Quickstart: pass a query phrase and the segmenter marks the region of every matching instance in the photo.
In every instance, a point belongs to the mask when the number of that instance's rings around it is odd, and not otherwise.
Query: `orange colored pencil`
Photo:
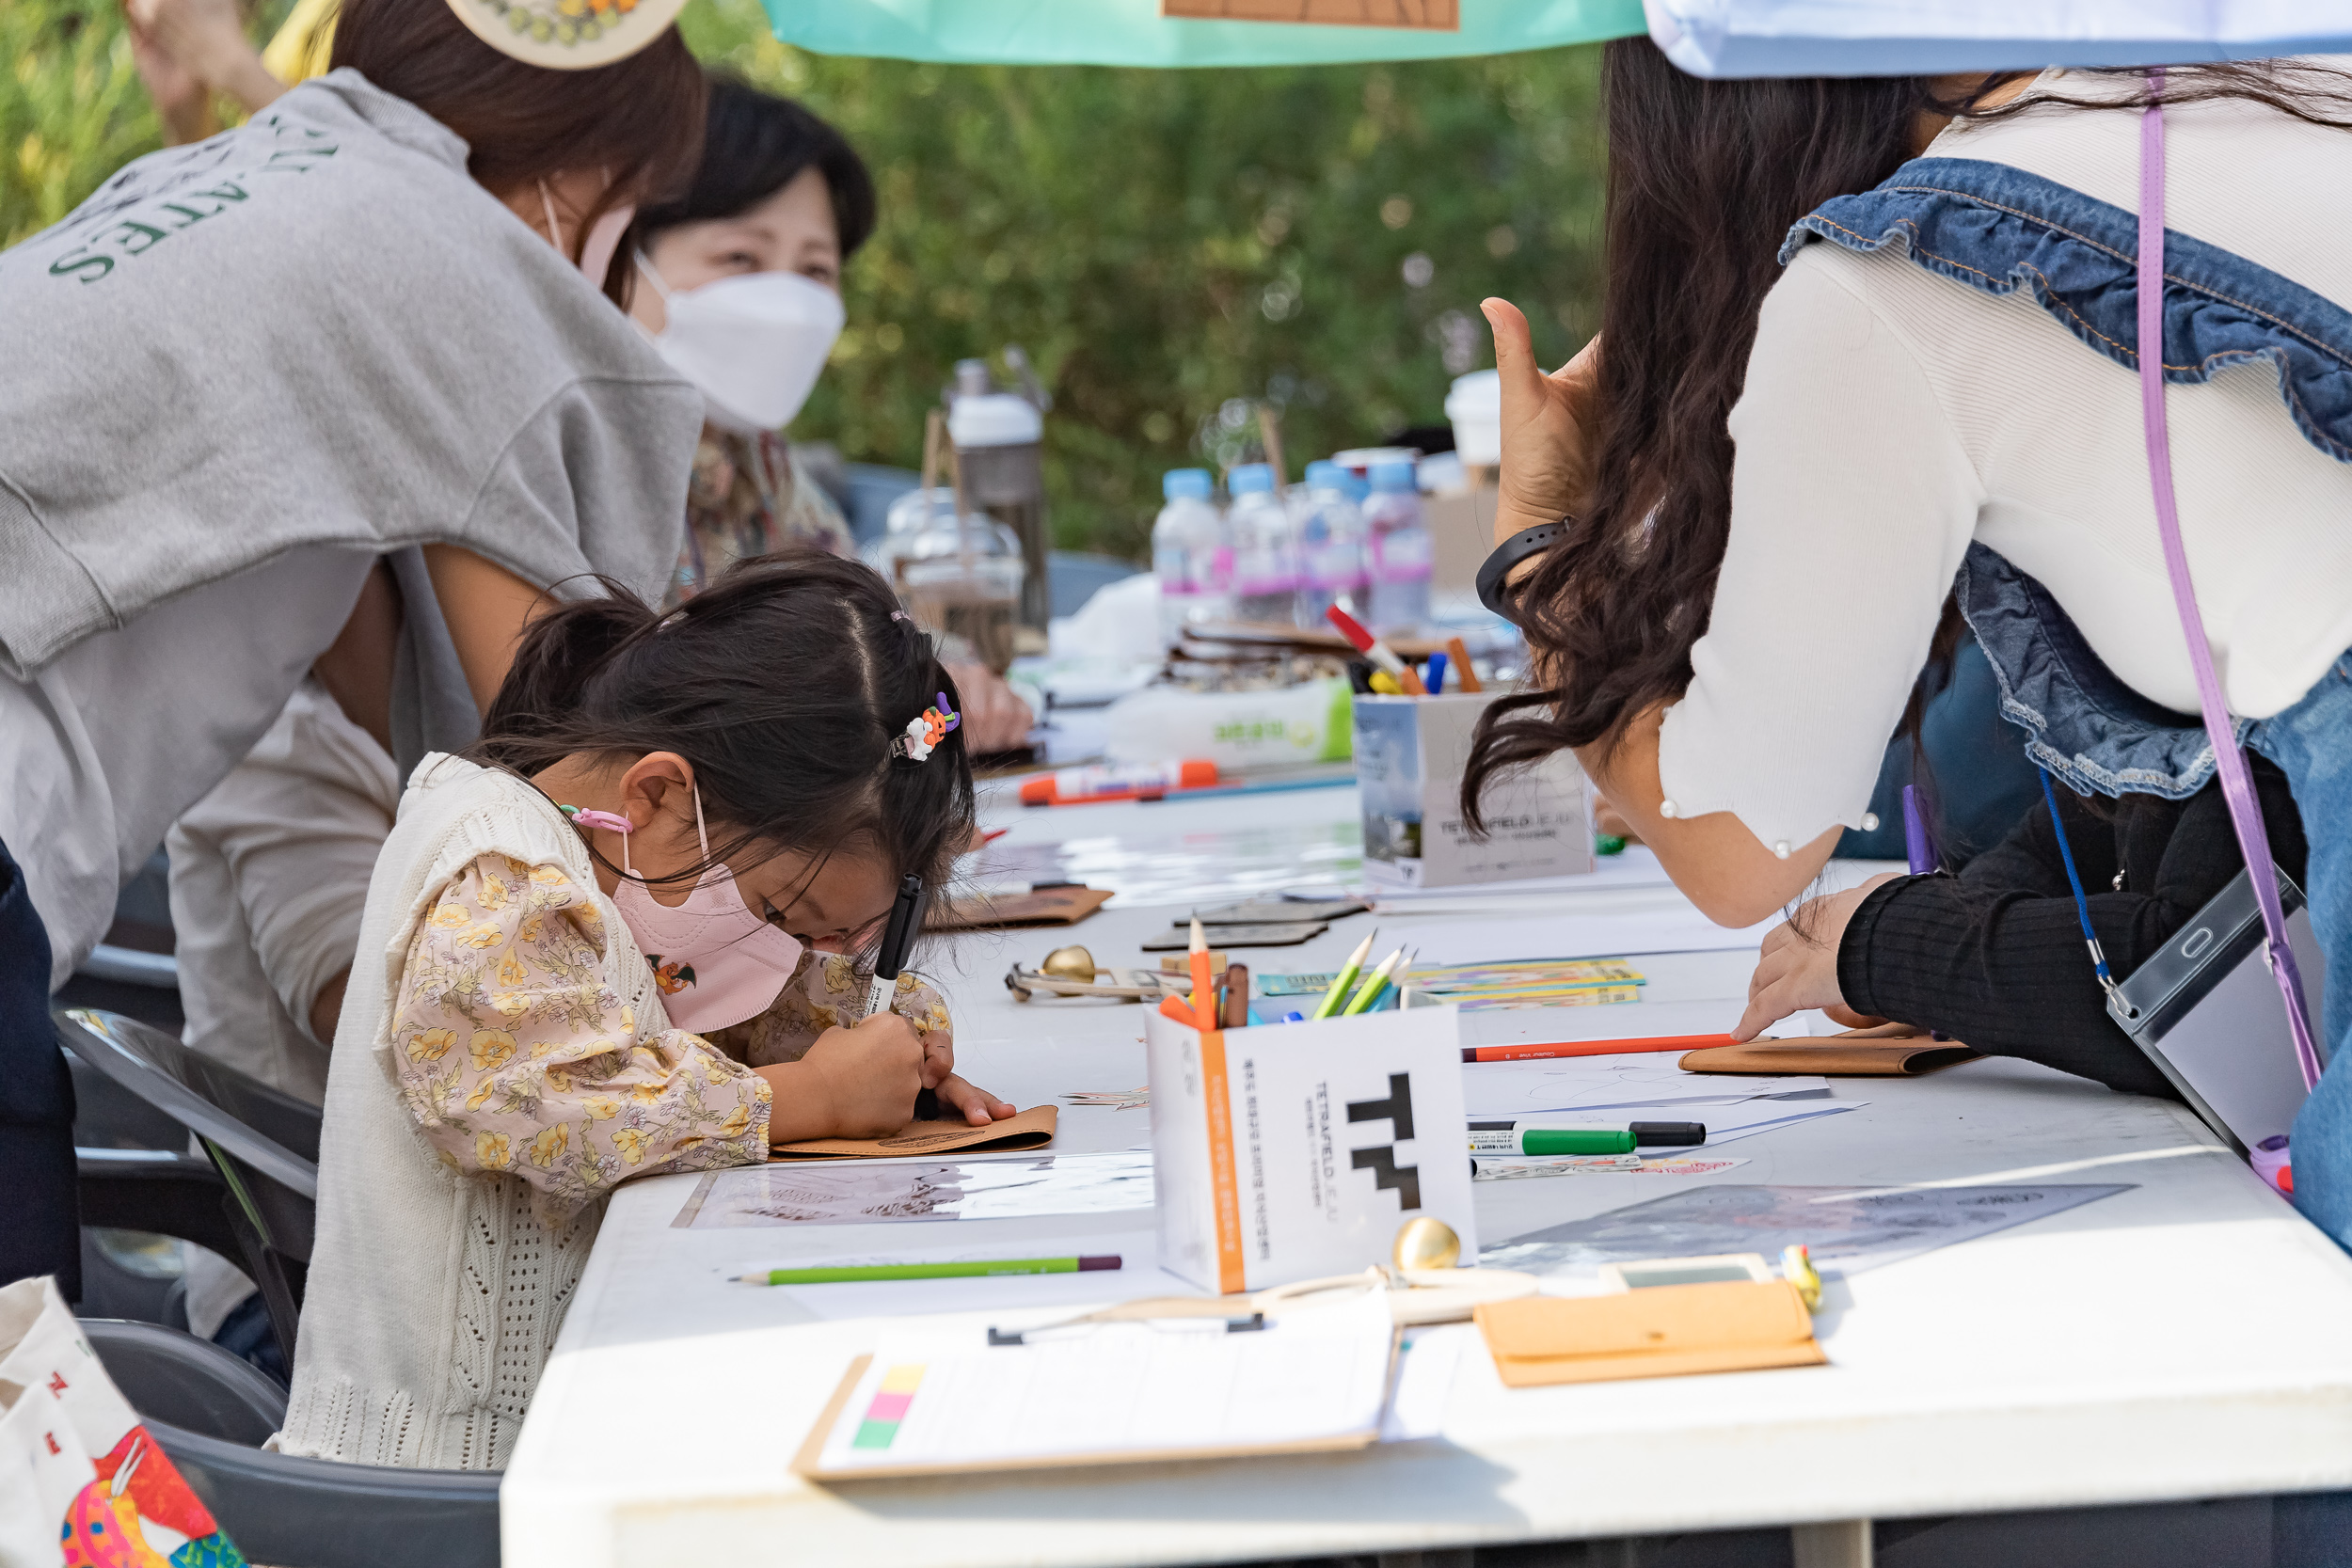
[[[1564,1058],[1595,1055],[1686,1051],[1724,1047],[1740,1043],[1725,1033],[1687,1036],[1637,1037],[1568,1042],[1527,1043],[1462,1048],[1462,1060],[1466,1063]]]

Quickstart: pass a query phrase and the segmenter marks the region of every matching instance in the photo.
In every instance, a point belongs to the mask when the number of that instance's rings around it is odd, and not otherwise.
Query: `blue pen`
[[[1932,873],[1937,867],[1939,857],[1918,804],[1915,786],[1905,784],[1901,793],[1904,830],[1909,871],[1914,876]]]
[[[1909,873],[1915,876],[1930,874],[1937,869],[1939,857],[1918,803],[1915,786],[1907,784],[1902,787],[1901,797]],[[1931,1038],[1947,1041],[1950,1037],[1942,1031],[1931,1029]]]
[[[1443,685],[1448,667],[1448,656],[1442,652],[1434,652],[1428,657],[1424,682],[1428,694],[1434,696],[1442,694]]]

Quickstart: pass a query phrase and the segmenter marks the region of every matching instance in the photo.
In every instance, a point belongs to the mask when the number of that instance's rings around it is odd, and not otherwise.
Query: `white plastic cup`
[[[1443,406],[1454,431],[1457,456],[1464,467],[1492,467],[1500,466],[1502,416],[1499,372],[1493,369],[1468,373],[1455,379]]]

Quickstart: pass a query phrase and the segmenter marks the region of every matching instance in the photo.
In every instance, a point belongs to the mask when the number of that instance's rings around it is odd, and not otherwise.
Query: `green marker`
[[[1343,967],[1311,1016],[1316,1021],[1327,1019],[1337,1013],[1346,996],[1349,988],[1357,979],[1377,932],[1376,927],[1362,941]]]
[[[737,1276],[737,1282],[771,1286],[1064,1274],[1119,1270],[1123,1267],[1120,1256],[1108,1255],[1038,1259],[1019,1259],[775,1269]]]
[[[1525,1156],[1578,1155],[1618,1155],[1635,1152],[1641,1147],[1692,1147],[1705,1143],[1706,1128],[1702,1123],[1636,1123],[1626,1129],[1515,1129],[1500,1125],[1473,1125],[1470,1131],[1470,1151],[1475,1154],[1518,1154]]]
[[[1406,949],[1401,945],[1369,976],[1342,1011],[1341,1016],[1354,1016],[1363,1013],[1379,999],[1388,987],[1391,974],[1400,967]]]

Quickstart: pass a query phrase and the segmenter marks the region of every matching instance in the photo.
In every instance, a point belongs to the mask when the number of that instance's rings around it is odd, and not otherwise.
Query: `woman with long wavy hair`
[[[2325,61],[2283,60],[2142,73],[2073,71],[1994,77],[1704,82],[1679,74],[1646,40],[1609,46],[1608,293],[1600,336],[1561,372],[1540,374],[1518,310],[1488,300],[1505,400],[1499,543],[1537,528],[1500,594],[1527,633],[1537,679],[1483,725],[1464,787],[1466,810],[1493,777],[1567,747],[1703,911],[1730,926],[1759,921],[1804,891],[1865,809],[1881,755],[1949,605],[1983,644],[2033,759],[2079,793],[2191,795],[2215,769],[2159,542],[2137,378],[2135,272],[2141,112],[2160,97],[2169,139],[2165,358],[2171,453],[2187,557],[2230,706],[2248,743],[2285,770],[2309,837],[2312,923],[2338,976],[2352,978],[2352,218],[2327,194],[2352,184],[2352,80]],[[2342,1244],[2352,1244],[2352,1070],[2324,1078],[2295,1132],[2296,1200]],[[1835,966],[1816,963],[1783,996],[1793,1007],[1836,1004]],[[2352,1024],[2342,977],[2326,1006],[2331,1038]]]

